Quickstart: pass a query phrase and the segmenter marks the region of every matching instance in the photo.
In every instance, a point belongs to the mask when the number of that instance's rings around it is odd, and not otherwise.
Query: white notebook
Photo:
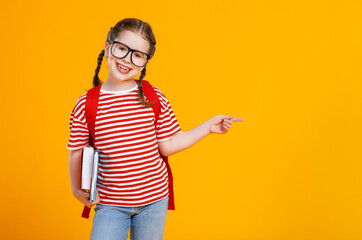
[[[82,161],[82,174],[81,189],[83,190],[90,191],[90,202],[95,201],[96,194],[96,192],[97,175],[98,171],[99,151],[94,149],[93,147],[86,145],[88,146],[84,146],[83,150]]]
[[[96,197],[96,190],[98,170],[99,152],[100,151],[96,150],[94,151],[93,162],[92,177],[90,193],[90,200],[91,202],[95,201]]]

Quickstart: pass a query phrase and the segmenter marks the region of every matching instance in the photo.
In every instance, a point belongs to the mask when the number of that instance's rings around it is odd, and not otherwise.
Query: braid
[[[105,50],[103,49],[99,55],[98,58],[97,69],[96,67],[95,74],[93,80],[93,87],[95,87],[101,84],[102,84],[102,83],[99,78],[98,74],[100,70],[102,62],[104,56]]]
[[[139,77],[138,84],[138,95],[140,102],[141,100],[142,105],[144,105],[146,107],[150,107],[155,103],[151,103],[147,101],[144,95],[143,89],[142,86],[142,81],[146,74],[146,67],[144,67],[144,68],[141,72],[140,79]]]

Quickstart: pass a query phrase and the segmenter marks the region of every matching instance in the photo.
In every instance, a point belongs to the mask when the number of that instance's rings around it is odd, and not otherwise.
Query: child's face
[[[111,44],[107,42],[105,44],[105,56],[108,56],[107,61],[109,72],[109,76],[115,79],[124,81],[128,80],[132,80],[142,71],[144,67],[139,67],[135,65],[131,62],[131,52],[128,53],[127,56],[121,59],[114,57],[111,53]],[[148,41],[141,36],[141,35],[128,30],[123,30],[114,41],[120,42],[131,48],[148,54],[150,46]],[[122,69],[119,65],[125,68],[130,69],[128,70]]]

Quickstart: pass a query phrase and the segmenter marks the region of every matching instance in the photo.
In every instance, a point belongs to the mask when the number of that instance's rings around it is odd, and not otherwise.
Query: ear
[[[110,49],[110,45],[107,41],[105,44],[105,49],[104,47],[105,52],[105,56],[107,56],[108,58]]]

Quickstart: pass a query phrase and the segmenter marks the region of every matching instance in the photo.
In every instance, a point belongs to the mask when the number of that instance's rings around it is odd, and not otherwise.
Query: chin
[[[112,76],[113,78],[121,81],[125,81],[130,80],[134,78],[134,76],[133,76],[134,74],[125,74],[127,75],[122,74],[117,71],[115,72],[113,72]]]
[[[117,80],[125,82],[133,80],[135,78],[129,77],[123,77],[125,76],[121,77],[118,76],[114,78],[117,79]]]

